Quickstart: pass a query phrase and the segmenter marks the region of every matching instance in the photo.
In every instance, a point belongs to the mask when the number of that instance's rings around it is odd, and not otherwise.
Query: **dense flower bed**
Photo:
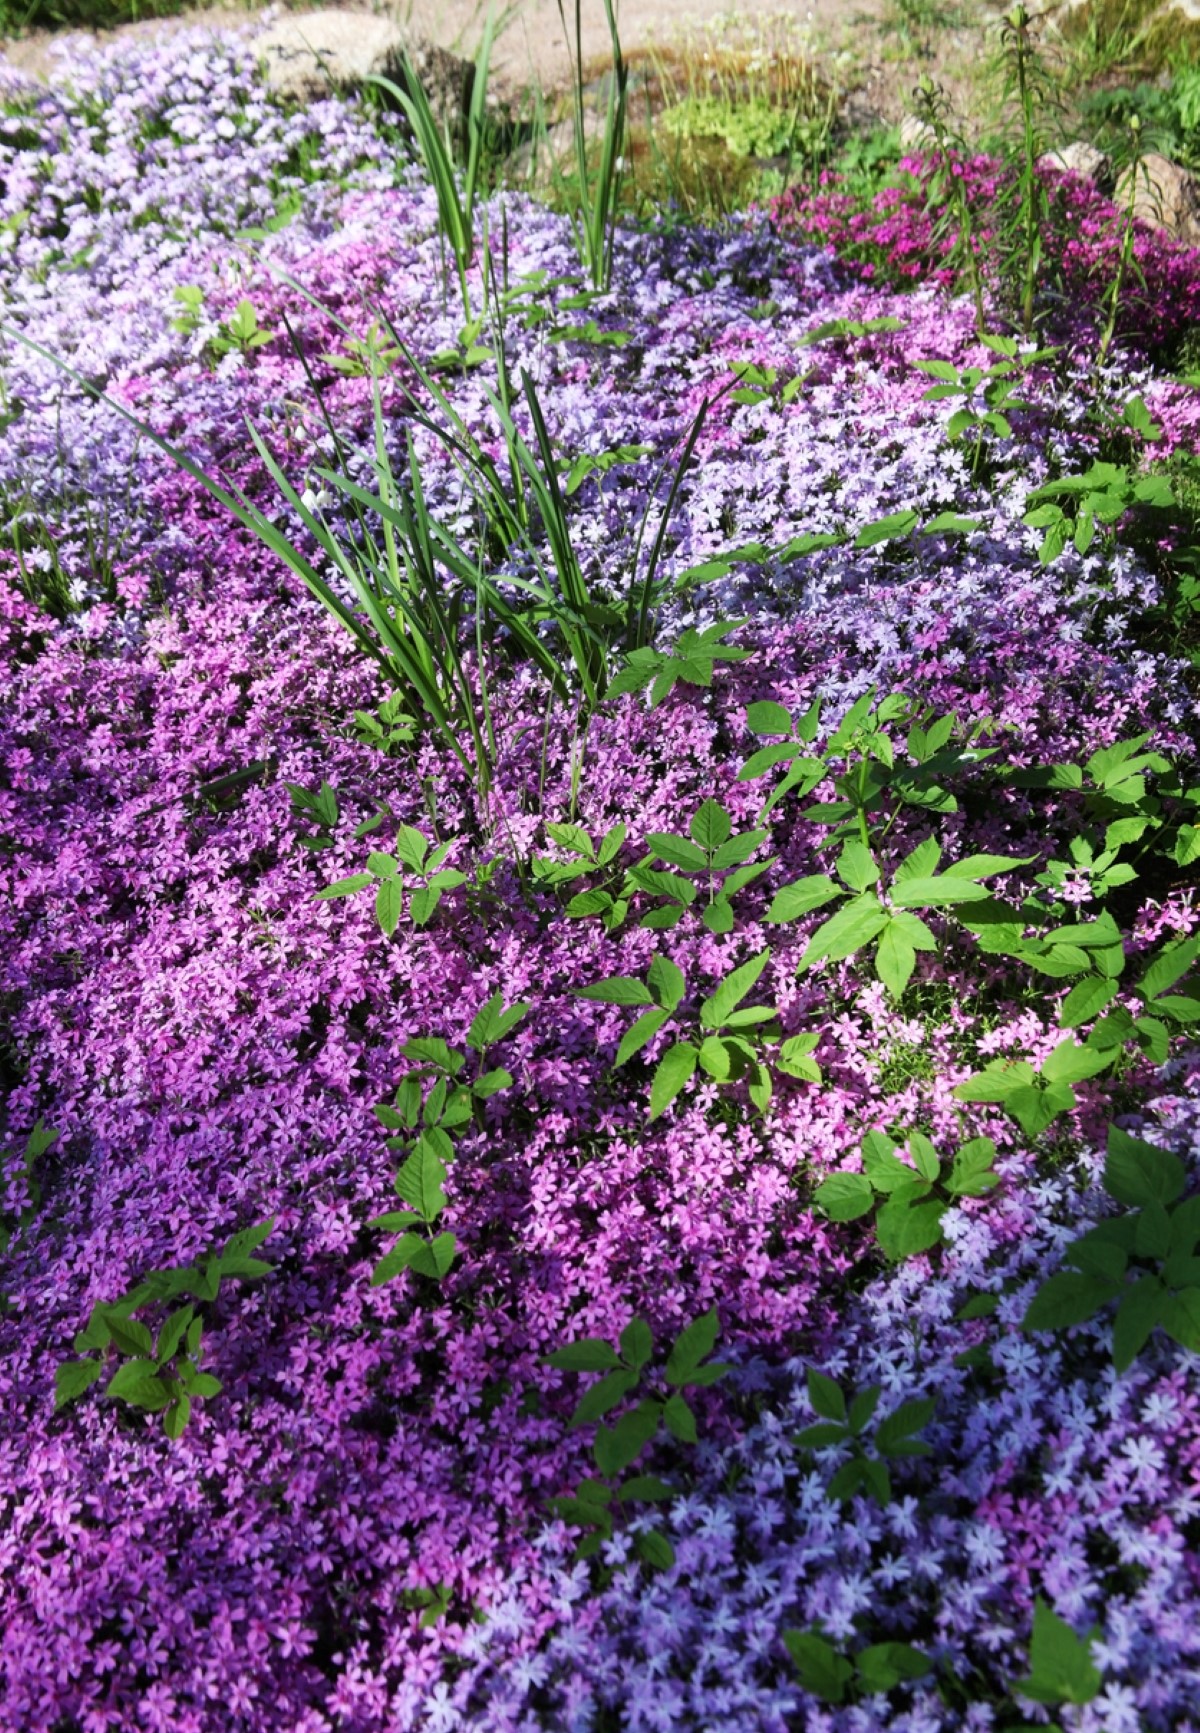
[[[1027,1300],[1081,1225],[1103,1215],[1103,1128],[1114,1115],[1197,1170],[1196,1063],[1186,1050],[1081,1084],[1078,1105],[1036,1146],[995,1106],[965,1108],[951,1088],[996,1054],[1040,1060],[1056,1045],[1059,987],[1024,994],[948,921],[898,1009],[861,958],[796,972],[819,915],[782,927],[765,921],[777,886],[831,867],[824,829],[779,806],[727,935],[688,915],[668,933],[567,918],[530,863],[553,851],[544,822],[571,818],[572,717],[520,666],[495,684],[496,782],[487,801],[430,738],[385,757],[350,722],[385,694],[338,628],[195,483],[34,352],[11,352],[1,477],[19,528],[4,559],[0,862],[8,1247],[3,1279],[0,1724],[15,1730],[677,1727],[917,1729],[1012,1726],[1036,1595],[1096,1641],[1103,1692],[1076,1714],[1085,1730],[1199,1726],[1196,1357],[1157,1334],[1128,1373],[1112,1373],[1106,1318],[1054,1338],[1020,1331]],[[650,446],[574,496],[577,543],[598,587],[624,594],[638,518],[666,489],[656,471],[715,392],[675,521],[672,573],[740,544],[847,530],[897,511],[970,513],[976,528],[761,560],[680,600],[662,630],[742,615],[745,658],[652,709],[637,695],[604,706],[587,736],[578,819],[594,837],[621,821],[630,861],[713,797],[750,829],[765,785],[741,780],[751,702],[827,703],[827,725],[873,683],[980,725],[998,757],[957,772],[958,809],[934,827],[948,854],[1059,855],[1086,819],[1081,797],[1019,789],[997,767],[1071,761],[1142,731],[1186,763],[1196,712],[1182,666],[1142,647],[1138,622],[1159,596],[1151,549],[1106,535],[1042,568],[1024,493],[1095,453],[1098,421],[1137,391],[1180,432],[1191,406],[1129,352],[1096,373],[1085,344],[1029,375],[1011,435],[975,471],[916,359],[984,360],[965,309],[938,290],[868,291],[831,258],[762,232],[621,237],[592,338],[547,341],[544,323],[511,324],[512,366],[529,368],[564,456]],[[329,362],[382,311],[423,360],[456,343],[462,316],[444,290],[432,195],[357,113],[335,102],[287,116],[263,99],[244,48],[195,42],[82,64],[74,94],[12,95],[2,160],[5,317],[298,529],[273,497],[244,425],[261,428],[299,492],[335,451],[305,372],[366,476],[371,386]],[[568,1429],[580,1379],[545,1363],[556,1347],[647,1319],[660,1346],[714,1305],[730,1375],[696,1396],[700,1446],[660,1440],[649,1458],[681,1496],[618,1532],[589,1566],[547,1504],[589,1472],[589,1431]],[[648,1066],[612,1067],[631,1013],[577,991],[670,955],[698,1003],[730,966],[771,947],[760,988],[788,1034],[816,1031],[822,1084],[778,1076],[768,1108],[704,1079],[647,1121]],[[93,1305],[270,1217],[263,1279],[225,1284],[205,1312],[204,1367],[222,1381],[172,1442],[153,1418],[92,1391],[56,1412],[54,1375]],[[496,1052],[513,1079],[459,1139],[444,1217],[459,1255],[440,1285],[412,1273],[372,1286],[396,1164],[371,1109],[393,1097],[414,1037],[457,1044],[490,994],[530,1007]],[[968,1121],[996,1141],[1000,1189],[949,1210],[943,1248],[888,1266],[865,1226],[826,1220],[812,1193],[876,1128],[920,1129],[953,1150]],[[935,1398],[929,1454],[894,1465],[894,1502],[830,1500],[831,1453],[796,1451],[811,1366],[883,1399]],[[369,898],[315,900],[374,846],[354,829],[379,809],[446,841],[461,874],[428,924],[381,936]],[[910,1642],[935,1661],[928,1678],[833,1708],[802,1687],[780,1633],[818,1624],[836,1645]],[[1133,962],[1196,925],[1187,876],[1163,865],[1123,910]],[[507,201],[510,280],[577,273],[569,224],[522,200]],[[436,437],[416,430],[434,512],[468,523],[456,469]],[[499,450],[483,371],[442,375],[464,422]],[[328,781],[339,801],[324,850],[287,795]],[[387,436],[399,454],[409,417],[402,368],[383,383]],[[902,327],[801,347],[823,322],[890,318]],[[647,1525],[671,1534],[677,1562],[659,1575],[632,1548]],[[29,1178],[19,1151],[39,1116],[60,1135]],[[229,321],[246,298],[268,342],[237,347]],[[887,840],[889,862],[931,829],[918,809]],[[964,1325],[957,1310],[980,1290],[1000,1296],[995,1316]],[[727,390],[747,364],[771,375],[761,394]]]

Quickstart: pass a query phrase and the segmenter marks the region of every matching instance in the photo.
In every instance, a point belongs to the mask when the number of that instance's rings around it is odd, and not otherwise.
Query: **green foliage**
[[[853,835],[844,842],[835,867],[842,884],[825,875],[813,875],[780,888],[765,919],[785,923],[839,900],[841,906],[818,927],[801,958],[801,970],[822,961],[843,961],[872,945],[877,974],[895,998],[901,997],[912,976],[918,951],[935,951],[938,943],[929,925],[912,910],[952,910],[962,904],[988,901],[990,893],[982,881],[1028,863],[1028,858],[983,855],[969,856],[937,872],[942,850],[932,838],[927,838],[898,863],[887,882],[874,853]],[[824,809],[826,822],[841,824],[854,813],[851,802]]]
[[[1037,1291],[1022,1322],[1026,1331],[1059,1330],[1086,1321],[1116,1302],[1112,1342],[1113,1361],[1118,1373],[1127,1369],[1158,1327],[1191,1353],[1200,1349],[1200,1196],[1185,1198],[1186,1172],[1178,1157],[1110,1125],[1103,1187],[1124,1212],[1105,1220],[1070,1243],[1063,1258],[1072,1267],[1049,1278]]]
[[[417,722],[408,712],[404,695],[398,692],[389,695],[381,701],[375,712],[354,711],[355,736],[361,743],[372,746],[385,755],[390,755],[394,750],[407,745],[412,741],[417,729]]]
[[[744,659],[751,652],[723,643],[724,639],[748,622],[742,619],[732,622],[718,622],[701,630],[689,628],[682,633],[674,649],[668,652],[646,644],[630,653],[623,668],[608,685],[607,696],[614,697],[626,692],[641,691],[649,687],[651,708],[658,707],[680,682],[705,689],[711,687],[717,663]]]
[[[1060,1115],[1077,1106],[1076,1085],[1111,1067],[1116,1055],[1115,1050],[1099,1050],[1081,1045],[1069,1037],[1060,1042],[1037,1070],[1027,1061],[999,1059],[991,1061],[984,1070],[956,1086],[952,1092],[957,1099],[972,1103],[998,1102],[1030,1138],[1038,1136]]]
[[[811,1367],[806,1378],[810,1402],[820,1419],[793,1436],[793,1444],[802,1451],[849,1450],[849,1458],[838,1467],[828,1483],[827,1494],[831,1501],[844,1502],[858,1495],[870,1496],[882,1507],[891,1502],[892,1489],[888,1462],[931,1454],[931,1446],[918,1436],[933,1418],[935,1403],[931,1397],[904,1402],[875,1424],[872,1455],[866,1437],[881,1397],[881,1386],[871,1386],[850,1398],[836,1381]]]
[[[574,157],[577,194],[571,213],[582,261],[596,290],[606,291],[610,286],[617,211],[620,200],[626,148],[628,69],[620,44],[613,0],[604,0],[604,11],[610,34],[611,68],[606,83],[606,97],[598,160],[589,149],[585,112],[581,3],[575,0],[574,51],[572,59]],[[563,0],[557,0],[564,33],[570,40]]]
[[[374,850],[368,857],[365,871],[337,881],[316,894],[318,900],[346,897],[374,885],[376,919],[385,937],[391,938],[404,915],[406,896],[408,916],[415,928],[425,927],[432,918],[445,891],[466,883],[467,875],[458,869],[443,865],[454,845],[452,841],[434,847],[417,828],[402,824],[396,835],[393,854]]]
[[[893,316],[884,316],[862,321],[858,321],[844,317],[824,322],[798,340],[801,347],[827,342],[834,342],[846,347],[849,342],[866,336],[905,328],[905,321]]]
[[[869,848],[872,828],[882,825],[885,835],[904,806],[945,814],[957,811],[957,800],[940,786],[940,778],[991,757],[995,749],[979,749],[971,744],[988,724],[981,719],[968,730],[959,729],[954,717],[935,718],[930,710],[903,693],[890,693],[877,701],[873,687],[850,707],[821,750],[810,751],[820,730],[820,702],[797,721],[778,703],[758,703],[747,708],[748,726],[756,735],[789,737],[754,753],[739,770],[739,780],[755,780],[783,764],[789,767],[764,804],[760,818],[766,817],[787,794],[807,795],[827,777],[832,781],[837,800],[802,810],[801,819],[830,828],[830,843],[854,838]],[[908,762],[897,761],[897,745],[890,730],[894,724],[907,730],[901,743]],[[962,745],[951,745],[956,729],[962,736]]]
[[[918,360],[916,366],[937,381],[923,394],[926,402],[962,397],[963,405],[954,411],[946,427],[952,442],[974,435],[972,474],[977,473],[983,455],[985,436],[989,433],[999,440],[1010,440],[1013,430],[1008,416],[1012,411],[1029,407],[1018,395],[1020,375],[1031,366],[1056,352],[1049,348],[1021,356],[1014,339],[982,332],[979,340],[1001,357],[988,367],[968,366],[960,368],[944,360]]]
[[[736,100],[712,95],[691,95],[665,109],[658,122],[668,134],[690,137],[720,137],[731,154],[736,157],[771,157],[790,153],[798,147],[811,130],[812,122],[794,109],[784,109],[761,94]]]
[[[649,1119],[658,1118],[700,1071],[720,1085],[745,1080],[752,1104],[763,1111],[773,1095],[771,1077],[760,1052],[763,1041],[780,1043],[771,1063],[783,1074],[818,1083],[822,1074],[811,1056],[820,1037],[800,1034],[784,1040],[774,1008],[743,1006],[771,958],[766,950],[725,974],[697,1010],[688,1015],[681,1011],[687,992],[685,976],[675,963],[661,954],[653,958],[644,981],[634,977],[610,977],[578,990],[581,998],[633,1008],[645,1007],[619,1045],[614,1065],[617,1069],[639,1054],[674,1018],[684,1023],[690,1033],[666,1046],[656,1065],[650,1088]]]
[[[996,1153],[992,1140],[981,1136],[964,1143],[949,1163],[943,1163],[929,1139],[919,1132],[911,1134],[907,1144],[911,1165],[898,1156],[896,1143],[881,1131],[872,1131],[862,1140],[863,1172],[834,1171],[817,1189],[814,1201],[832,1221],[850,1221],[875,1212],[875,1228],[880,1247],[890,1259],[899,1260],[935,1247],[943,1238],[942,1217],[949,1204],[960,1197],[984,1195],[1000,1182],[992,1169]]]
[[[488,1049],[507,1037],[531,1009],[528,1001],[504,1008],[502,993],[496,992],[481,1006],[469,1028],[465,1043],[476,1059],[472,1080],[463,1078],[468,1057],[439,1038],[413,1038],[402,1044],[401,1053],[416,1063],[400,1082],[391,1103],[379,1103],[373,1111],[383,1127],[393,1133],[385,1147],[406,1157],[394,1178],[394,1188],[404,1207],[372,1218],[368,1225],[401,1235],[396,1244],[381,1258],[372,1275],[372,1285],[380,1285],[407,1269],[439,1282],[446,1275],[457,1252],[456,1235],[447,1231],[435,1232],[435,1225],[447,1202],[444,1188],[456,1138],[470,1124],[481,1125],[484,1103],[513,1084],[512,1074],[502,1068],[484,1069]]]
[[[618,858],[626,837],[626,827],[622,822],[612,826],[595,845],[585,829],[579,825],[548,822],[545,828],[549,837],[569,858],[565,861],[535,855],[532,862],[534,882],[553,890],[575,883],[581,878],[604,874],[602,881],[576,893],[566,904],[565,912],[569,918],[600,917],[606,933],[617,930],[626,918],[633,889],[625,872],[619,876]]]
[[[324,780],[317,791],[310,791],[297,784],[284,782],[291,799],[291,812],[294,819],[313,823],[316,827],[316,835],[305,835],[298,839],[301,847],[311,852],[320,852],[333,846],[333,831],[339,820],[339,807],[336,792],[328,782]]]
[[[193,1301],[215,1303],[223,1279],[250,1280],[270,1272],[273,1266],[251,1255],[268,1238],[275,1224],[272,1218],[235,1234],[219,1252],[211,1252],[193,1264],[152,1272],[142,1283],[115,1302],[96,1302],[85,1329],[74,1337],[75,1352],[84,1358],[61,1363],[56,1370],[56,1408],[77,1400],[104,1376],[109,1366],[109,1349],[116,1349],[118,1360],[103,1394],[137,1409],[161,1414],[166,1435],[176,1439],[186,1427],[194,1400],[219,1395],[222,1384],[199,1368],[203,1323],[193,1302],[167,1312],[155,1335],[134,1313],[148,1306],[172,1302],[190,1295]]]
[[[1136,477],[1125,467],[1111,462],[1096,461],[1081,475],[1062,477],[1031,491],[1026,498],[1025,524],[1045,531],[1039,549],[1039,560],[1044,566],[1054,562],[1070,540],[1081,555],[1090,549],[1097,535],[1097,525],[1110,526],[1136,506],[1168,511],[1175,501],[1168,477],[1159,473]]]
[[[620,1479],[663,1430],[679,1444],[697,1443],[696,1417],[683,1392],[713,1385],[729,1369],[726,1364],[709,1360],[720,1331],[716,1307],[681,1329],[653,1383],[654,1394],[645,1393],[612,1424],[599,1423],[645,1386],[654,1351],[653,1333],[644,1319],[635,1317],[622,1333],[616,1350],[599,1338],[586,1338],[546,1355],[545,1362],[563,1371],[603,1374],[576,1405],[570,1427],[597,1426],[592,1453],[600,1478],[582,1480],[573,1495],[552,1499],[551,1508],[569,1523],[586,1531],[576,1548],[576,1560],[594,1555],[614,1532],[614,1509],[672,1498],[676,1489],[653,1475],[639,1474]],[[635,1551],[652,1569],[668,1569],[674,1562],[674,1552],[664,1535],[644,1529],[634,1536]]]
[[[1086,1639],[1078,1637],[1072,1628],[1039,1595],[1035,1603],[1028,1676],[1014,1682],[1013,1690],[1041,1704],[1087,1704],[1099,1695],[1103,1677],[1091,1658],[1091,1645],[1101,1635],[1099,1626],[1093,1626]]]
[[[783,1632],[783,1642],[796,1668],[803,1688],[826,1703],[842,1704],[850,1691],[863,1698],[888,1693],[901,1683],[924,1677],[934,1667],[931,1658],[911,1645],[895,1642],[874,1644],[859,1650],[852,1656],[844,1655],[825,1638],[818,1627],[805,1631],[790,1629]]]

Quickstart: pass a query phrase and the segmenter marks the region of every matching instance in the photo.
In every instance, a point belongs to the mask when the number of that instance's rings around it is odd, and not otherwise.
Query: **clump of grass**
[[[1153,75],[1184,60],[1200,60],[1200,21],[1189,19],[1172,6],[1163,6],[1162,0],[1087,0],[1087,4],[1067,10],[1058,22],[1058,32],[1068,63],[1063,73],[1065,83],[1092,84],[1119,74]]]

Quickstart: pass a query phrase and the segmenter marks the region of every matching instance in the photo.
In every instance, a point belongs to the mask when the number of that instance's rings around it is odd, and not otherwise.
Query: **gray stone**
[[[1131,193],[1133,214],[1148,224],[1155,225],[1189,245],[1200,245],[1200,189],[1194,176],[1158,153],[1151,153],[1121,175],[1115,190],[1115,201],[1123,209],[1129,209]],[[1136,183],[1129,177],[1136,174]]]
[[[1111,179],[1111,165],[1108,157],[1094,146],[1085,141],[1075,140],[1039,158],[1039,167],[1072,173],[1099,186]]]
[[[924,150],[933,147],[937,141],[934,129],[926,122],[911,114],[906,114],[901,121],[899,133],[899,140],[902,151],[909,152]]]
[[[361,88],[370,77],[383,76],[399,82],[404,55],[408,55],[437,115],[457,125],[468,103],[474,67],[469,62],[410,33],[391,19],[363,12],[331,9],[287,16],[256,38],[254,45],[264,65],[267,86],[275,95],[305,103],[342,91]]]

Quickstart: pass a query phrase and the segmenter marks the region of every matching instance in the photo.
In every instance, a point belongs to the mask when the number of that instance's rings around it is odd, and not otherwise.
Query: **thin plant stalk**
[[[599,161],[594,178],[590,166],[585,123],[581,0],[575,0],[575,48],[572,65],[574,97],[573,127],[579,190],[577,221],[583,262],[596,290],[605,291],[610,285],[615,237],[616,212],[620,194],[626,127],[628,68],[621,49],[612,0],[603,0],[610,33],[612,61]],[[557,0],[563,28],[567,33],[564,0]]]
[[[446,128],[439,126],[426,93],[407,55],[404,61],[404,76],[409,89],[403,89],[384,75],[373,75],[369,81],[387,92],[407,116],[437,199],[440,235],[454,255],[466,320],[472,318],[467,274],[474,255],[474,219],[481,171],[486,120],[486,95],[495,25],[494,12],[489,8],[475,65],[466,120],[466,153],[461,192],[451,144]]]

